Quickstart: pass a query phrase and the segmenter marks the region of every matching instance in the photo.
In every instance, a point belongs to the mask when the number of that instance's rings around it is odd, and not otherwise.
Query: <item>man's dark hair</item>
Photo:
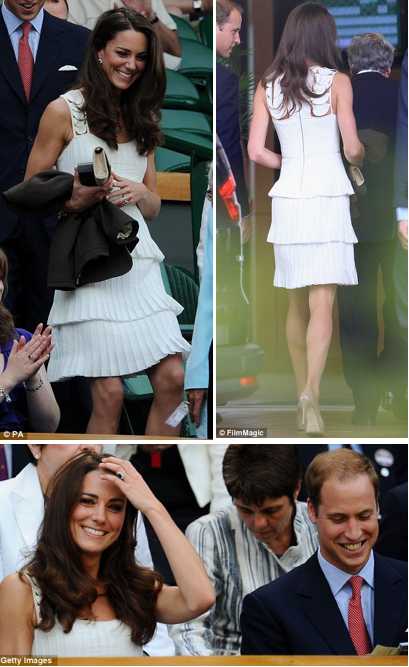
[[[294,493],[301,478],[301,463],[297,445],[285,444],[236,444],[228,446],[223,461],[223,477],[228,491],[233,499],[237,499],[247,505],[261,506],[267,498],[278,498],[286,495],[293,501]]]

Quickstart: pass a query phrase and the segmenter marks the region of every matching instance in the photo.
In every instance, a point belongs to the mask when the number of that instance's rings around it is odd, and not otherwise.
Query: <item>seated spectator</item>
[[[198,14],[199,18],[203,14],[209,14],[213,12],[213,0],[163,0],[165,7],[169,13],[181,17],[187,14]]]
[[[241,635],[239,622],[243,597],[261,585],[277,578],[301,564],[315,552],[318,543],[315,528],[308,520],[306,503],[298,503],[297,498],[301,483],[301,465],[296,445],[246,444],[237,444],[228,446],[223,462],[223,477],[227,488],[233,500],[233,505],[197,520],[188,527],[186,535],[201,557],[216,592],[216,602],[210,610],[195,620],[172,628],[171,635],[175,642],[177,654],[186,655],[234,655],[240,652]]]
[[[44,5],[44,9],[53,15],[60,19],[67,20],[68,16],[69,8],[67,0],[46,0]]]
[[[375,548],[376,552],[388,557],[408,561],[408,482],[398,485],[389,490],[384,501],[384,505],[379,530],[379,538],[376,543]]]
[[[242,638],[242,654],[260,655],[367,655],[379,644],[388,647],[397,647],[399,643],[407,640],[407,563],[372,553],[378,534],[378,505],[379,479],[370,460],[363,455],[351,450],[339,449],[334,451],[321,453],[312,462],[306,472],[308,495],[308,516],[318,531],[320,549],[305,563],[280,579],[262,587],[245,598],[241,620]]]
[[[69,9],[69,20],[74,23],[85,26],[92,29],[96,21],[100,14],[108,10],[124,6],[140,13],[148,18],[155,29],[161,41],[164,54],[165,66],[170,69],[177,70],[181,61],[181,48],[177,31],[177,26],[165,8],[162,0],[126,0],[114,2],[113,0],[70,0]]]
[[[17,475],[29,462],[29,457],[27,448],[24,444],[10,443],[0,444],[0,481],[4,481]]]
[[[14,478],[0,484],[0,562],[0,580],[22,568],[30,551],[36,546],[38,532],[43,518],[48,486],[57,469],[71,459],[85,452],[101,453],[102,445],[84,445],[60,444],[46,444],[14,445],[14,447],[27,448],[31,462]],[[158,624],[154,640],[144,647],[149,655],[158,656],[173,655],[174,651],[173,643],[170,639],[166,627],[162,624]],[[137,546],[135,552],[135,558],[140,565],[153,569],[153,565],[143,521],[140,515],[137,522]]]
[[[206,611],[214,600],[214,592],[201,562],[194,550],[129,462],[91,452],[85,452],[62,466],[51,480],[44,518],[35,551],[23,570],[6,578],[0,586],[0,643],[3,655],[57,655],[61,657],[128,656],[143,656],[143,644],[154,637],[157,621],[168,623],[186,621]],[[164,587],[160,574],[136,564],[134,557],[136,520],[139,511],[145,514],[154,526],[171,563],[178,587]]]
[[[46,327],[43,331],[43,323],[39,324],[33,334],[14,326],[13,316],[1,301],[7,292],[8,261],[4,252],[0,248],[0,356],[3,370],[0,374],[0,431],[14,431],[55,432],[60,418],[60,412],[51,387],[44,364],[49,358],[54,345],[51,341],[52,327]]]

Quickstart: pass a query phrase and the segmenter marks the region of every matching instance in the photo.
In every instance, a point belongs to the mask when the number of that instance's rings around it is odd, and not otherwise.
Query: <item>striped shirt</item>
[[[258,540],[243,522],[234,506],[227,507],[215,513],[204,516],[192,523],[186,531],[186,535],[202,559],[216,593],[216,603],[209,611],[192,621],[170,627],[170,634],[176,644],[176,655],[233,655],[240,654],[241,635],[240,628],[240,618],[244,596],[304,563],[318,548],[318,538],[315,526],[308,519],[306,503],[296,501],[296,512],[293,525],[297,543],[280,556],[275,555],[266,544]]]

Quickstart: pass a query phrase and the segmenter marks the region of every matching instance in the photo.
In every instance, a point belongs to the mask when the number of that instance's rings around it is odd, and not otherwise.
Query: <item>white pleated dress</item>
[[[152,239],[145,221],[137,205],[128,205],[125,211],[139,222],[139,242],[132,252],[133,264],[131,271],[122,276],[82,286],[72,291],[56,291],[48,323],[53,326],[53,340],[56,344],[49,362],[48,374],[51,381],[61,381],[75,376],[92,377],[131,377],[158,363],[162,359],[171,354],[182,353],[183,361],[189,356],[190,346],[181,336],[177,316],[184,308],[166,293],[160,273],[160,262],[165,258]],[[76,89],[61,96],[67,101],[71,113],[74,137],[57,160],[57,170],[73,173],[77,163],[91,162],[94,147],[101,146],[105,149],[113,171],[122,177],[142,183],[147,165],[147,158],[138,154],[134,141],[119,145],[117,151],[110,149],[106,143],[90,133],[85,116],[81,110],[83,99],[82,93]]]
[[[267,240],[274,244],[276,269],[274,279],[275,286],[291,289],[324,284],[357,284],[353,245],[357,240],[351,223],[349,201],[353,189],[344,168],[340,151],[340,136],[336,115],[332,112],[331,89],[335,70],[314,66],[309,69],[307,85],[314,93],[323,93],[319,98],[312,98],[285,119],[288,110],[279,108],[283,98],[279,78],[273,83],[267,83],[266,92],[268,107],[280,142],[282,153],[282,164],[280,177],[269,193],[272,198],[272,221]]]
[[[102,621],[90,621],[77,619],[74,623],[71,631],[66,634],[57,618],[53,629],[47,633],[36,628],[34,632],[34,639],[31,652],[31,656],[56,656],[61,658],[70,657],[116,657],[143,656],[143,648],[132,642],[130,628],[118,620]],[[42,595],[36,581],[25,573],[31,585],[33,594],[37,623],[41,620],[40,605]]]

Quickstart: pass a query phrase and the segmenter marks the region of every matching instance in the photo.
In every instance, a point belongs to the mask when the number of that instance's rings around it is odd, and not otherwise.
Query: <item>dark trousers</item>
[[[398,320],[401,328],[401,333],[407,345],[408,339],[408,252],[402,248],[401,242],[397,241],[394,267],[394,281],[396,292],[396,307]]]
[[[213,429],[213,340],[209,350],[209,357],[208,355],[209,363],[209,384],[208,389],[207,412],[207,438],[212,440],[214,436]]]
[[[32,333],[40,322],[46,325],[53,300],[53,290],[47,288],[47,279],[50,243],[50,239],[41,221],[22,218],[19,218],[11,235],[0,244],[9,261],[8,292],[4,301],[6,306],[12,314],[15,320],[16,326],[21,327]]]
[[[340,337],[344,375],[348,385],[352,390],[356,409],[359,416],[375,419],[382,392],[386,391],[405,392],[407,385],[407,350],[401,335],[395,307],[395,292],[393,273],[396,239],[384,241],[359,243],[355,245],[355,260],[359,284],[355,286],[339,287],[337,292],[339,313]],[[378,271],[380,266],[382,273],[382,283],[385,295],[383,309],[384,335],[384,349],[378,354],[379,331],[377,305]]]

